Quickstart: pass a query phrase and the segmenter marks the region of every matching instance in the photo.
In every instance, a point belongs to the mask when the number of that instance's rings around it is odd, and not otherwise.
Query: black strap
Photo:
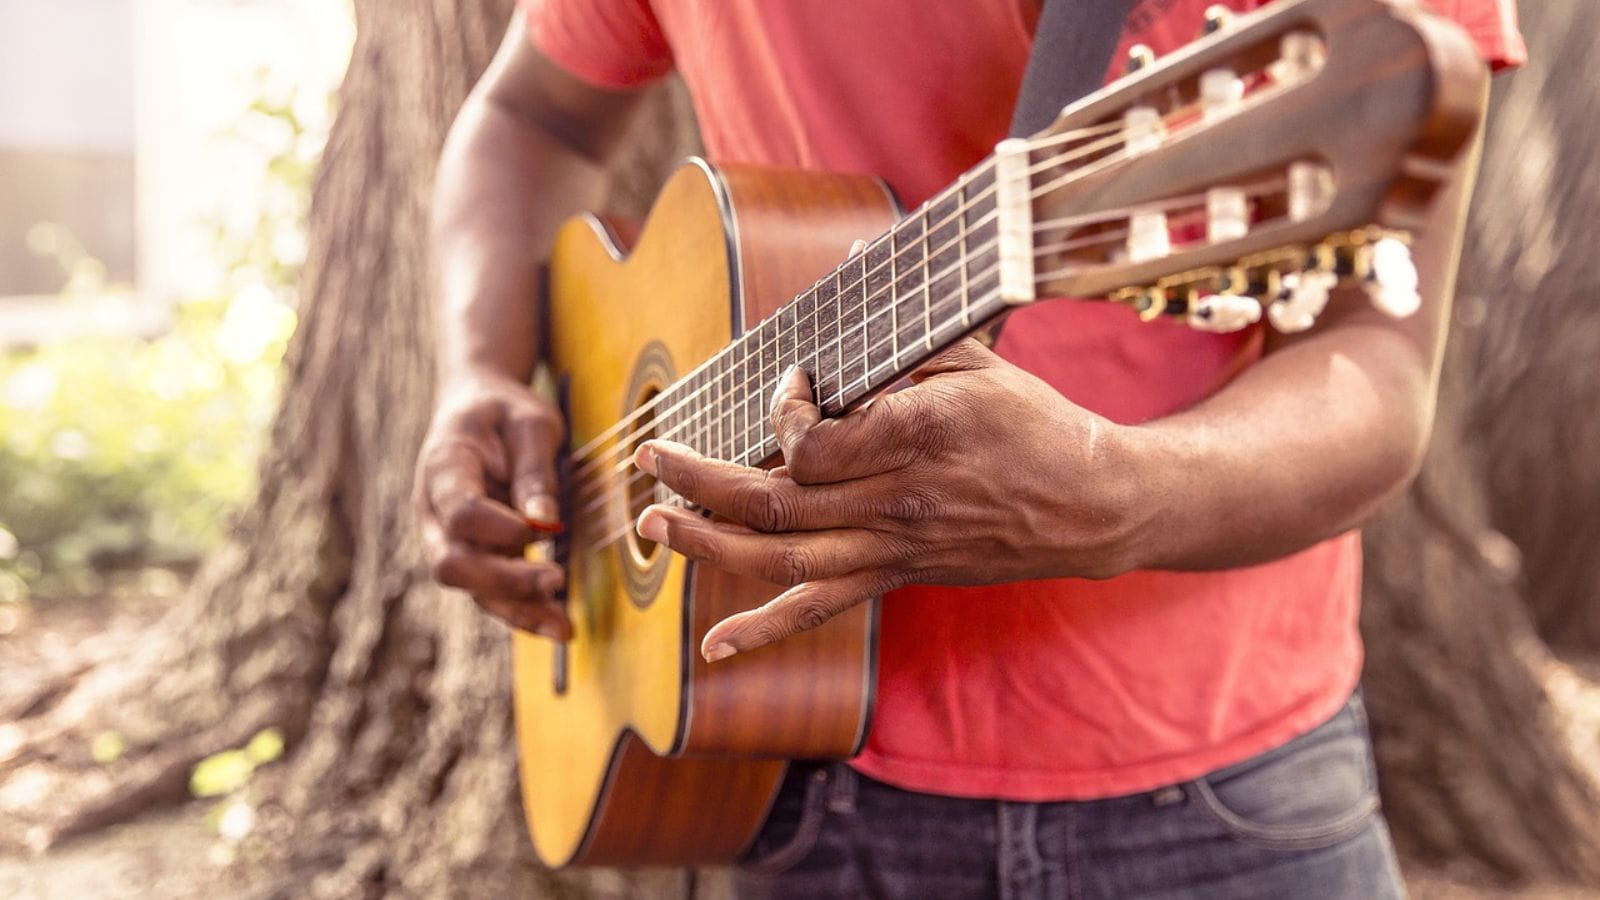
[[[1034,43],[1015,108],[1010,133],[1014,137],[1030,136],[1048,126],[1065,106],[1100,87],[1103,83],[1125,22],[1134,0],[1046,0],[1035,32]]]

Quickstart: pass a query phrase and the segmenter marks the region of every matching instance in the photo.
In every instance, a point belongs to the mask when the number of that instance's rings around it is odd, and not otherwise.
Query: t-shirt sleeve
[[[520,0],[526,19],[527,38],[543,54],[581,80],[605,89],[624,89],[644,85],[666,75],[673,67],[672,50],[648,0]]]
[[[1437,12],[1452,19],[1462,26],[1476,43],[1482,56],[1496,70],[1519,66],[1527,61],[1527,51],[1520,30],[1515,0],[1427,0],[1428,5]]]

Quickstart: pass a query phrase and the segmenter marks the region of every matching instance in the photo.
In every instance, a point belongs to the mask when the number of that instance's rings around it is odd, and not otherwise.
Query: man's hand
[[[433,574],[440,583],[466,590],[483,609],[515,627],[565,641],[572,631],[562,605],[553,598],[565,582],[562,570],[553,563],[529,561],[522,556],[529,542],[560,527],[556,490],[555,454],[564,433],[559,413],[514,379],[490,373],[477,373],[463,377],[446,390],[419,455],[414,497]]]
[[[706,564],[792,587],[765,606],[727,618],[707,632],[701,652],[712,661],[815,627],[848,608],[905,584],[989,584],[1058,576],[1108,577],[1126,570],[1127,549],[1137,529],[1120,427],[1067,401],[1050,386],[968,339],[912,375],[913,387],[880,397],[861,411],[836,419],[822,420],[803,371],[792,370],[773,399],[771,416],[785,465],[768,471],[711,460],[676,442],[649,441],[637,450],[636,463],[679,494],[732,522],[713,521],[683,509],[654,504],[636,523],[640,534]]]

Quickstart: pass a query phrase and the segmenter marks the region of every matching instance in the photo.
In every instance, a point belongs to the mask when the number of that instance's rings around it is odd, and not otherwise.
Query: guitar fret
[[[893,333],[895,321],[895,302],[892,275],[893,264],[891,260],[892,240],[889,234],[868,245],[865,254],[865,264],[867,269],[866,292],[871,299],[865,310],[863,324],[865,350],[863,360],[863,381],[868,382],[879,372],[893,371],[896,357]]]
[[[899,368],[899,343],[898,339],[899,327],[898,315],[899,301],[898,289],[899,253],[898,234],[900,229],[897,227],[890,230],[888,234],[890,247],[889,254],[890,285],[889,292],[891,357],[891,368]]]
[[[814,377],[817,400],[825,414],[834,414],[840,410],[828,399],[835,394],[840,384],[839,374],[840,358],[838,343],[839,331],[838,276],[836,271],[821,281],[817,287],[817,327],[816,331],[817,353],[816,370]]]
[[[958,230],[957,249],[960,259],[961,285],[962,323],[964,327],[970,327],[971,323],[969,287],[967,265],[967,227],[966,202],[969,173],[965,173],[958,179],[955,192],[960,210],[957,216],[959,226]]]

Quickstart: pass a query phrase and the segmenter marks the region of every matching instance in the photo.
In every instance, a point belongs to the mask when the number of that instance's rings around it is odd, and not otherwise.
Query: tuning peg
[[[1419,277],[1409,249],[1405,243],[1395,237],[1382,237],[1367,248],[1367,270],[1362,285],[1375,308],[1396,319],[1409,317],[1420,308]]]
[[[1239,331],[1259,321],[1262,314],[1261,304],[1253,297],[1228,293],[1202,295],[1191,303],[1187,315],[1188,325],[1197,330],[1215,333],[1227,333]]]
[[[1147,44],[1137,43],[1130,46],[1125,63],[1125,72],[1129,74],[1136,72],[1152,64],[1155,60],[1155,53]]]
[[[1209,35],[1217,32],[1228,26],[1232,21],[1235,15],[1232,9],[1222,4],[1212,4],[1204,10],[1204,23],[1202,27],[1202,35]]]
[[[1310,328],[1327,305],[1331,290],[1338,280],[1338,276],[1330,271],[1316,269],[1282,275],[1280,291],[1267,307],[1267,315],[1274,328],[1285,334],[1301,332]]]
[[[1148,322],[1160,317],[1166,311],[1168,303],[1167,293],[1163,288],[1151,287],[1137,290],[1131,304],[1141,320]]]

